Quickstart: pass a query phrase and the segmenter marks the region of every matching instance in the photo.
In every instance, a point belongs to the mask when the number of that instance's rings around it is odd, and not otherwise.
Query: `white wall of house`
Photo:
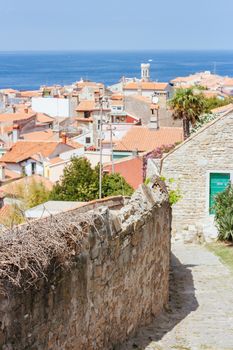
[[[61,153],[59,157],[64,160],[69,160],[73,157],[82,156],[84,153],[84,148],[78,148],[80,149],[75,149],[65,152]]]
[[[18,163],[7,163],[6,168],[19,174],[23,174],[24,171],[26,176],[30,176],[33,175],[33,167],[32,163],[36,164],[35,165],[34,168],[34,172],[35,174],[43,176],[44,171],[43,168],[43,164],[32,159],[28,159],[28,160]]]
[[[37,112],[44,113],[45,113],[53,117],[69,117],[71,112],[70,105],[70,99],[56,98],[47,97],[49,98],[38,97],[35,97],[33,98],[32,99],[32,109]]]
[[[43,164],[32,159],[28,159],[28,160],[22,163],[22,167],[24,164],[25,168],[25,174],[28,176],[33,176],[31,175],[35,174],[43,176],[44,172]],[[33,172],[33,168],[34,166],[34,170]],[[23,171],[23,168],[22,169]]]
[[[63,153],[60,157],[64,157],[61,161],[61,162],[55,164],[51,164],[48,162],[44,162],[43,168],[43,172],[44,176],[54,183],[60,180],[60,179],[63,174],[65,167],[66,167],[70,164],[72,156],[78,156],[87,158],[90,162],[92,167],[94,167],[99,163],[100,159],[100,153],[98,152],[93,152],[89,151],[84,153],[78,152],[73,152],[73,154],[70,152]],[[108,150],[103,150],[102,158],[103,164],[111,162],[111,152]]]
[[[22,166],[20,164],[14,163],[6,163],[6,168],[19,174],[23,173],[22,172]]]
[[[54,164],[45,163],[44,165],[45,169],[45,177],[49,179],[50,181],[54,183],[60,180],[60,178],[63,174],[65,167],[69,165],[70,161],[71,160],[65,160],[60,163]]]
[[[92,146],[93,144],[93,132],[92,130],[89,132],[87,132],[73,138],[72,139],[72,140],[77,142],[85,146],[86,147]]]
[[[134,125],[133,124],[125,123],[114,123],[112,124],[113,134],[113,139],[120,140]],[[103,125],[103,129],[104,139],[105,141],[110,140],[110,133],[111,133],[110,129],[108,125]]]
[[[93,100],[93,102],[95,98],[95,94],[94,92],[96,88],[94,87],[95,88],[87,86],[85,88],[84,86],[80,94],[79,95],[80,100]]]
[[[138,90],[132,89],[133,90],[129,89],[125,89],[127,90],[124,90],[124,94],[125,96],[129,96],[137,94],[139,94],[142,96],[149,97],[150,97],[154,94],[155,90],[145,90],[147,89],[140,90],[140,94],[139,91]],[[162,90],[161,94],[165,95],[167,93],[163,91]],[[157,92],[160,93],[159,91]]]
[[[122,93],[123,87],[123,83],[121,82],[114,84],[108,87],[112,92],[117,93]]]
[[[94,167],[100,162],[100,154],[101,153],[97,152],[86,151],[84,155],[90,162],[93,168]],[[103,150],[102,157],[102,161],[104,163],[102,164],[111,162],[111,154],[110,150]]]

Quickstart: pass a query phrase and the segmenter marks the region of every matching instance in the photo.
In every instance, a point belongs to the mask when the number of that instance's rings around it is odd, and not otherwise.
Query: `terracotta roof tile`
[[[71,146],[76,149],[83,148],[85,147],[80,143],[71,139],[68,139],[67,142],[67,144]]]
[[[124,105],[124,101],[122,100],[111,100],[110,103],[111,106],[123,106]]]
[[[167,86],[168,88],[168,83],[160,82],[129,82],[122,88],[125,90],[136,90],[140,89],[145,90],[166,90]]]
[[[79,88],[87,87],[102,88],[104,87],[104,84],[100,83],[98,83],[90,81],[80,81],[76,83],[76,86]]]
[[[26,97],[30,98],[33,97],[37,97],[41,95],[41,92],[40,91],[36,91],[32,90],[33,91],[20,91],[20,96],[22,97]]]
[[[37,121],[41,123],[50,123],[54,121],[56,119],[54,118],[53,118],[43,113],[37,113]]]
[[[144,96],[137,94],[133,95],[131,95],[131,99],[132,98],[148,103],[151,103],[151,98],[147,96]]]
[[[128,158],[122,159],[114,163],[114,172],[116,173],[120,173],[131,186],[135,189],[136,189],[140,186],[139,185],[143,183],[143,161],[141,157],[130,158],[126,157]],[[109,172],[110,174],[112,171],[112,165],[106,165],[105,167],[104,165],[104,170]]]
[[[28,119],[36,115],[36,113],[29,113],[22,112],[18,113],[10,113],[0,114],[0,123],[8,122],[8,123],[12,122],[12,123],[18,120],[27,119]]]
[[[59,157],[55,157],[57,158],[50,159],[49,162],[51,164],[56,164],[62,162],[63,162],[67,161]]]
[[[76,109],[76,111],[93,111],[95,108],[95,102],[93,101],[88,100],[84,100],[80,102]]]
[[[75,118],[76,121],[80,122],[89,123],[93,123],[93,118],[89,117],[90,118]]]
[[[18,142],[14,144],[10,150],[1,158],[1,162],[12,163],[17,163],[24,160],[29,158],[38,153],[40,154],[44,157],[48,157],[55,149],[57,147],[59,143],[57,142],[38,142],[22,141],[18,141]]]
[[[58,139],[58,134],[55,133],[50,129],[43,131],[37,131],[23,134],[19,135],[25,140],[30,141],[57,141]]]
[[[5,175],[6,181],[9,181],[10,179],[14,180],[18,179],[22,177],[22,175],[14,171],[10,170],[6,168],[5,171]]]
[[[133,126],[122,139],[117,142],[114,148],[115,151],[131,151],[138,150],[139,152],[150,151],[154,149],[163,145],[173,144],[177,142],[181,142],[183,139],[183,129],[175,127],[163,127],[159,129],[150,129],[146,127],[142,126]]]
[[[114,100],[122,100],[123,99],[123,95],[121,94],[113,94],[112,96],[111,94],[111,99]]]
[[[5,88],[7,89],[1,89],[1,93],[3,90],[4,93],[9,94],[13,93],[17,93],[20,91],[9,88]]]

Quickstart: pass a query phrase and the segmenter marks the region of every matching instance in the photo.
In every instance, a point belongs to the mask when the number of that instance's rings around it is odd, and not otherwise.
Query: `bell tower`
[[[150,81],[150,64],[148,63],[142,63],[141,66],[141,80],[146,82]]]

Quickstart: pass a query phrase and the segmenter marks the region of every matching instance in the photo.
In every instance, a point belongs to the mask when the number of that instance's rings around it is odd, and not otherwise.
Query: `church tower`
[[[141,66],[141,77],[142,81],[148,82],[149,80],[150,82],[150,64],[148,63],[142,63]]]

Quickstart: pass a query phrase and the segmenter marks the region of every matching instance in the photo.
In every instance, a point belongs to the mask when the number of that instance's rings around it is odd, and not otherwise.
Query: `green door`
[[[210,184],[209,203],[209,210],[210,214],[214,214],[213,206],[214,204],[216,194],[225,190],[230,181],[230,174],[228,173],[211,173],[210,176]]]

